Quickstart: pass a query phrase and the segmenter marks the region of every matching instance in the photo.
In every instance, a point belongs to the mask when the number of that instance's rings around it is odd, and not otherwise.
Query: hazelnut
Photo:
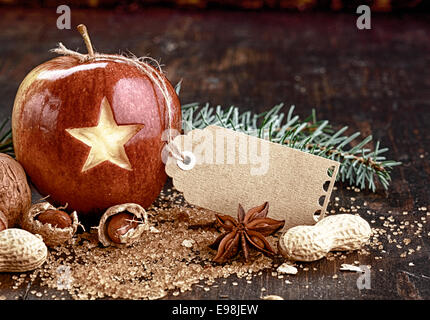
[[[125,247],[130,245],[139,239],[143,232],[149,229],[147,213],[140,205],[132,203],[125,203],[108,208],[101,218],[98,227],[98,237],[100,242],[105,246]]]
[[[51,227],[64,229],[65,228],[71,227],[73,222],[69,215],[65,212],[59,210],[49,209],[39,214],[36,218],[38,220],[42,223],[44,224],[48,224],[52,225],[53,226]]]
[[[136,218],[133,214],[127,212],[123,212],[117,214],[113,216],[108,220],[107,227],[107,233],[109,237],[113,242],[118,243],[124,243],[124,240],[121,240],[121,236],[132,230],[136,229],[138,222]]]
[[[47,202],[33,204],[31,207],[21,219],[21,228],[32,233],[41,235],[46,245],[52,247],[65,243],[72,239],[77,230],[77,227],[80,226],[76,210],[70,214],[70,215]]]

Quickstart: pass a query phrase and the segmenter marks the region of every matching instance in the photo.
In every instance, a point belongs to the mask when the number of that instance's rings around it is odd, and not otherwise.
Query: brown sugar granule
[[[51,250],[47,262],[38,272],[43,285],[53,288],[67,290],[74,299],[118,298],[123,299],[158,299],[167,295],[170,289],[174,295],[191,289],[194,284],[204,281],[209,284],[213,284],[215,279],[227,277],[234,274],[240,278],[249,276],[263,269],[272,267],[272,259],[257,252],[253,252],[249,263],[245,263],[240,255],[230,263],[221,265],[211,262],[215,252],[207,247],[219,234],[216,229],[200,228],[189,228],[190,225],[209,225],[214,219],[213,212],[202,209],[178,205],[168,208],[152,208],[148,210],[149,220],[153,228],[142,235],[141,239],[132,246],[127,248],[102,247],[98,243],[96,230],[78,235],[73,244],[59,247]],[[184,246],[184,240],[193,241],[192,247]],[[270,237],[271,244],[276,246],[276,237]]]
[[[159,299],[169,294],[175,296],[194,288],[200,288],[206,292],[216,287],[216,278],[224,285],[228,282],[222,279],[234,275],[249,284],[254,278],[263,275],[262,270],[269,270],[267,274],[287,284],[291,284],[291,279],[284,280],[276,270],[283,261],[274,260],[256,251],[251,251],[250,263],[244,263],[242,255],[223,265],[216,264],[211,261],[216,252],[207,247],[221,234],[213,222],[215,217],[213,212],[191,206],[181,199],[181,194],[173,189],[162,193],[157,204],[147,210],[150,227],[133,246],[125,248],[103,247],[99,244],[96,229],[77,235],[70,244],[51,249],[46,263],[39,270],[19,276],[13,275],[14,288],[19,288],[26,282],[40,281],[40,286],[64,290],[54,294],[56,299],[66,299],[67,292],[75,299],[117,298],[122,299]],[[369,203],[353,198],[344,197],[340,206],[337,196],[329,214],[352,212],[366,218],[372,225],[372,234],[368,244],[358,251],[358,257],[372,255],[375,266],[389,254],[399,256],[405,265],[410,262],[410,258],[422,249],[418,237],[429,236],[428,227],[429,206],[417,208],[421,213],[421,217],[415,217],[406,212],[381,212],[368,207]],[[330,252],[326,258],[329,264],[349,262],[351,252]],[[301,273],[306,276],[311,270],[316,271],[314,266],[298,264]],[[276,247],[279,234],[267,238],[272,247]],[[220,298],[228,298],[228,295],[219,295]],[[332,274],[333,279],[337,279],[338,274]],[[303,281],[300,276],[294,281]],[[242,283],[236,280],[231,285]],[[353,264],[362,263],[357,260]]]

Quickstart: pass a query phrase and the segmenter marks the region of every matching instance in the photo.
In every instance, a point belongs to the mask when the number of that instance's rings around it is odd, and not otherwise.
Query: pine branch
[[[211,107],[208,103],[201,107],[198,103],[182,105],[183,128],[185,132],[195,129],[202,129],[209,125],[216,125],[228,128],[307,152],[341,162],[337,179],[362,189],[368,188],[375,193],[377,179],[384,188],[388,189],[391,179],[390,173],[393,167],[402,163],[386,159],[383,155],[389,148],[380,148],[380,143],[376,142],[374,150],[365,147],[373,140],[371,135],[359,141],[360,131],[348,136],[344,134],[348,127],[344,127],[336,132],[327,120],[316,120],[315,109],[310,116],[302,120],[298,115],[294,115],[294,106],[291,106],[286,114],[281,112],[283,104],[277,105],[267,112],[256,114],[249,111],[240,113],[238,108],[233,106],[223,110],[221,106]]]
[[[0,128],[0,153],[4,153],[9,155],[13,157],[14,153],[12,141],[12,132],[10,128],[7,129],[6,126],[9,122],[11,120],[7,118],[1,123]]]

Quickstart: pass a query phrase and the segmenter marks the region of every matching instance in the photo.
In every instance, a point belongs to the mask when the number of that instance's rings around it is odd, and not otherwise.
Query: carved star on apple
[[[76,139],[82,142],[91,148],[86,160],[82,168],[82,172],[90,169],[105,161],[109,161],[114,164],[126,170],[132,170],[131,164],[123,146],[145,126],[143,124],[127,125],[118,125],[115,120],[110,104],[107,98],[103,97],[100,107],[100,116],[98,124],[92,127],[72,128],[65,130]]]

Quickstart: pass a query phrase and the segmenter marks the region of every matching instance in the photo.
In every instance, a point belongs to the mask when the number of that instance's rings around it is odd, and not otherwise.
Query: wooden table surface
[[[376,220],[373,225],[382,226],[385,218],[392,216],[399,222],[418,223],[428,212],[418,208],[430,207],[429,159],[430,141],[430,13],[372,15],[372,30],[360,31],[356,28],[356,14],[310,13],[191,11],[153,8],[131,14],[100,10],[72,10],[72,24],[85,23],[89,28],[95,49],[109,53],[129,50],[137,55],[149,55],[161,60],[172,84],[183,78],[181,97],[183,103],[199,101],[227,106],[235,105],[244,110],[264,111],[278,103],[294,104],[298,113],[303,116],[308,115],[314,107],[320,119],[327,119],[340,126],[347,125],[353,130],[359,130],[365,135],[371,134],[390,149],[387,157],[404,162],[392,172],[393,182],[387,193],[379,189],[378,193],[349,191],[346,185],[338,184],[331,198],[338,197],[340,206],[350,207],[352,196],[361,207],[358,212],[369,221]],[[382,237],[385,253],[373,249],[368,257],[352,253],[344,259],[322,260],[304,265],[309,271],[301,271],[295,276],[289,276],[290,284],[271,275],[270,270],[256,277],[250,285],[244,279],[230,278],[225,282],[217,281],[218,287],[206,292],[199,286],[179,296],[168,295],[165,299],[219,299],[227,295],[229,299],[259,299],[262,294],[273,294],[289,299],[430,299],[430,260],[429,223],[425,220],[420,238],[408,230],[397,240],[401,243],[403,237],[412,239],[411,248],[421,247],[402,258],[400,254],[406,250]],[[74,30],[57,30],[56,24],[57,15],[53,9],[0,8],[0,119],[10,116],[16,91],[24,76],[35,66],[53,57],[49,50],[61,41],[70,48],[85,51],[79,34]],[[12,289],[12,274],[0,274],[0,297],[11,299],[41,299],[30,292],[44,290],[35,282]],[[358,273],[338,271],[341,263],[356,262],[371,266],[371,288],[359,290],[357,284]],[[377,213],[375,217],[366,215],[366,209]],[[239,282],[239,286],[232,286],[233,281]]]

